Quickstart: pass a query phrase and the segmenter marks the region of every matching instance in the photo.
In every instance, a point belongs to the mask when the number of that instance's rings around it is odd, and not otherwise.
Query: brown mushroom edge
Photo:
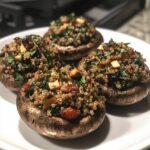
[[[107,98],[107,102],[111,104],[123,106],[130,105],[137,103],[143,100],[149,95],[150,89],[150,78],[146,80],[145,80],[141,83],[140,83],[137,85],[131,88],[124,91],[116,91],[111,88],[107,87],[105,87],[102,85],[101,84],[100,90]],[[148,66],[146,65],[145,64],[145,68],[149,70]]]
[[[114,105],[118,105],[122,106],[129,105],[137,103],[141,101],[148,96],[150,89],[150,88],[149,84],[145,83],[140,85],[139,85],[125,91],[115,91],[111,88],[106,87],[102,86],[101,85],[100,90],[107,98],[107,102]]]
[[[1,72],[0,73],[0,80],[6,88],[7,88],[14,92],[18,92],[20,89],[16,83],[16,82],[12,76],[7,74],[5,74]]]
[[[104,95],[106,98],[106,102],[107,102],[114,105],[124,106],[131,105],[137,103],[141,101],[145,98],[150,94],[150,79],[149,79],[147,80],[146,80],[142,83],[141,83],[138,85],[124,91],[116,91],[112,88],[104,86],[105,85],[100,85],[99,88],[100,93]],[[78,69],[83,71],[84,63],[84,62],[86,59],[86,57],[85,57],[79,62],[78,67]],[[145,68],[149,70],[148,66],[146,64]]]
[[[99,109],[95,115],[91,117],[90,115],[83,118],[82,119],[71,122],[59,117],[49,117],[42,111],[34,106],[32,102],[27,101],[25,98],[18,95],[17,100],[17,108],[20,115],[23,121],[31,128],[36,131],[40,134],[51,138],[58,139],[71,139],[76,138],[87,135],[95,130],[103,123],[105,116],[105,103],[103,102],[101,102],[101,109]]]
[[[57,45],[57,44],[55,45],[58,52],[63,60],[69,61],[78,60],[87,55],[88,55],[89,52],[96,48],[104,41],[103,38],[102,34],[100,32],[96,31],[96,34],[94,38],[90,40],[93,41],[86,44],[87,45],[83,45],[76,47],[72,46],[68,46],[66,47]],[[43,39],[45,44],[48,45],[46,44],[51,44],[51,41],[49,39],[49,32],[48,32],[44,35]]]
[[[20,88],[19,88],[14,79],[11,75],[6,74],[2,72],[2,61],[3,57],[1,55],[0,57],[0,80],[4,86],[14,92],[18,92]]]

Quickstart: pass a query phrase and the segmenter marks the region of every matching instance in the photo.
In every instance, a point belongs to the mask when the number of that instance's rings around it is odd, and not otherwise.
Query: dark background
[[[88,19],[95,25],[101,27],[113,29],[116,29],[124,23],[128,21],[130,17],[131,17],[143,9],[145,4],[145,0],[0,0],[0,37],[19,31],[31,28],[46,26],[48,26],[49,22],[53,19],[57,18],[59,16],[64,14],[68,14],[72,12],[74,12],[78,15],[82,15],[86,17]]]

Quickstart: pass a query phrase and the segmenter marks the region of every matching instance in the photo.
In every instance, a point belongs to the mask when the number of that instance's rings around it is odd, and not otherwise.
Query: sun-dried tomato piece
[[[75,120],[78,116],[79,118],[80,112],[81,111],[70,107],[66,108],[65,109],[61,111],[61,115],[64,119],[71,120]]]
[[[28,90],[30,87],[31,86],[27,83],[26,82],[23,86],[22,91],[24,92],[28,91]]]

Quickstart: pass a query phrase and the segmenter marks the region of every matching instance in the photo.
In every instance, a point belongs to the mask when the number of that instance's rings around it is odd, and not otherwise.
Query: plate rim
[[[18,36],[19,34],[23,35],[21,34],[26,35],[24,34],[29,35],[28,33],[33,32],[35,32],[37,30],[46,30],[44,31],[48,30],[48,26],[45,27],[39,27],[26,30],[25,30],[18,32],[5,36],[0,39],[0,43],[4,41],[9,38],[13,38]],[[106,32],[110,32],[116,34],[116,33],[122,35],[127,36],[125,37],[129,37],[135,40],[137,40],[150,47],[150,44],[140,39],[130,35],[127,35],[127,34],[116,31],[110,29],[97,27],[95,28],[99,31],[101,30]],[[131,147],[126,149],[127,150],[139,149],[144,148],[148,146],[150,146],[150,136],[146,141],[144,140],[137,144],[132,146]],[[0,148],[9,149],[11,148],[13,150],[21,150],[23,149],[18,147],[18,145],[16,148],[16,146],[12,144],[2,140],[1,138],[0,140]]]

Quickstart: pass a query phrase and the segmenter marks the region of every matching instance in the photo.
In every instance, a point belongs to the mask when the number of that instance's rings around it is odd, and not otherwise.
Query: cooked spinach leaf
[[[15,80],[18,86],[22,86],[24,82],[25,79],[24,76],[17,72],[15,72],[14,75]]]
[[[14,56],[13,55],[9,55],[6,57],[6,61],[10,64],[12,64],[14,61]]]

